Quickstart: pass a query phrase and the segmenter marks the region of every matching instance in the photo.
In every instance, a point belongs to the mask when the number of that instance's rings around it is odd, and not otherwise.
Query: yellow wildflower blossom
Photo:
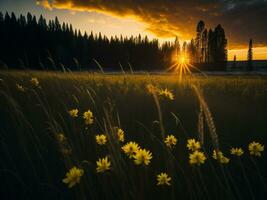
[[[174,147],[177,143],[177,138],[173,135],[168,135],[165,139],[165,141],[164,141],[167,146],[171,148],[172,147]]]
[[[84,111],[83,117],[85,121],[85,124],[88,125],[92,124],[93,122],[93,113],[89,110],[85,112]]]
[[[244,151],[243,152],[242,148],[231,148],[230,150],[232,155],[241,156],[243,155]]]
[[[187,148],[192,151],[194,152],[195,151],[200,149],[201,147],[200,142],[195,140],[196,139],[188,139],[187,142]]]
[[[97,167],[96,169],[97,173],[102,173],[108,170],[110,170],[111,164],[110,160],[109,162],[107,155],[105,158],[99,158],[99,159],[96,163]]]
[[[224,156],[220,159],[220,163],[225,164],[229,163],[230,159]]]
[[[62,143],[66,142],[66,138],[64,134],[62,133],[61,133],[57,134],[57,136],[58,142]]]
[[[146,87],[149,93],[154,94],[158,92],[158,88],[152,84],[150,83],[151,84],[147,84]]]
[[[250,152],[250,155],[258,156],[259,157],[261,156],[261,152],[265,151],[264,150],[264,145],[261,144],[257,142],[253,141],[254,142],[250,143],[248,148]]]
[[[121,142],[124,142],[125,138],[124,140],[124,131],[123,130],[119,128],[117,131],[118,140]]]
[[[213,154],[212,157],[216,160],[220,157],[224,156],[222,155],[224,154],[220,151],[213,150]]]
[[[195,164],[197,165],[204,164],[204,163],[206,159],[206,157],[204,153],[199,151],[195,151],[189,155],[189,162],[191,165],[195,165]]]
[[[218,151],[214,150],[213,152],[213,156],[212,157],[216,160],[222,164],[226,164],[229,163],[230,159],[224,156],[224,154],[220,151]]]
[[[172,92],[167,89],[162,90],[164,89],[160,89],[158,93],[159,93],[160,96],[163,96],[171,100],[174,100],[174,96]]]
[[[66,173],[66,178],[63,179],[63,183],[68,184],[69,189],[70,188],[79,183],[80,182],[80,178],[82,177],[84,173],[83,169],[77,168],[78,167],[74,167],[70,169],[69,172]]]
[[[78,112],[79,112],[77,108],[75,109],[69,110],[68,112],[70,116],[74,118],[77,117],[78,117]]]
[[[157,182],[158,180],[157,185],[172,185],[170,183],[171,179],[172,178],[167,175],[169,174],[163,173],[159,173],[161,174],[157,175]]]
[[[16,84],[16,86],[17,90],[21,92],[25,92],[25,88],[21,85],[20,84]]]
[[[150,161],[152,158],[152,153],[149,151],[145,149],[140,149],[138,150],[137,150],[135,155],[133,157],[135,160],[134,161],[136,165],[144,164],[145,165],[150,165],[148,164],[152,161]]]
[[[39,85],[39,81],[36,77],[32,77],[34,78],[31,78],[30,83],[31,81],[32,85],[34,85],[36,87],[41,87]]]
[[[129,158],[133,158],[133,157],[135,154],[140,148],[138,144],[134,142],[131,141],[127,143],[122,147],[122,149],[126,155],[127,154],[129,157]]]
[[[97,144],[101,145],[105,145],[107,141],[107,137],[103,134],[99,134],[101,135],[97,135],[95,136]]]

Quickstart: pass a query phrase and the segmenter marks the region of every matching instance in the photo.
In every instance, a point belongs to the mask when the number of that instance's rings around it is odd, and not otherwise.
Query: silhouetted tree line
[[[128,37],[116,36],[109,38],[102,34],[86,33],[82,34],[80,30],[74,29],[72,25],[64,22],[60,23],[57,17],[53,20],[48,21],[41,15],[38,19],[30,13],[25,16],[21,15],[17,18],[14,13],[9,14],[7,11],[4,15],[0,12],[0,65],[16,69],[36,69],[59,70],[65,69],[76,70],[80,70],[97,69],[99,64],[105,69],[116,70],[121,70],[121,66],[126,70],[131,68],[134,70],[162,70],[169,66],[174,62],[173,57],[178,58],[181,53],[188,54],[191,60],[194,64],[203,63],[226,62],[227,58],[226,44],[227,44],[223,28],[218,24],[214,31],[210,30],[208,34],[203,21],[199,22],[197,29],[197,37],[188,43],[184,42],[181,48],[177,37],[175,42],[166,42],[160,45],[157,39],[149,40],[147,36],[143,37],[140,35],[136,37],[132,36]]]
[[[38,19],[29,13],[25,16],[21,15],[17,18],[14,13],[4,15],[0,12],[0,41],[1,45],[0,52],[0,60],[11,68],[52,69],[57,69],[68,68],[72,70],[94,69],[97,68],[97,61],[104,69],[109,68],[115,70],[120,70],[121,66],[126,69],[131,67],[135,70],[160,70],[166,64],[164,60],[165,51],[169,51],[169,45],[163,45],[164,49],[160,47],[158,40],[149,41],[147,36],[143,37],[140,35],[137,37],[117,37],[117,36],[109,38],[101,34],[87,33],[82,34],[80,30],[73,29],[72,24],[60,23],[57,17],[53,20],[48,21],[41,15]]]
[[[220,24],[213,30],[209,28],[209,32],[205,27],[205,22],[201,21],[197,24],[196,33],[196,38],[187,43],[184,42],[181,49],[177,36],[174,45],[176,50],[175,54],[182,56],[186,55],[190,58],[190,62],[194,64],[199,67],[212,69],[216,70],[220,69],[225,69],[227,61],[227,41],[224,30]]]

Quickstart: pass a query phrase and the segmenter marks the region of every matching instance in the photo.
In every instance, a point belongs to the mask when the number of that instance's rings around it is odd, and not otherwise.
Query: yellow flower
[[[195,151],[189,155],[189,163],[192,165],[198,164],[196,165],[204,164],[204,163],[206,159],[206,157],[204,153],[199,151]]]
[[[257,142],[253,141],[254,142],[250,143],[248,148],[250,152],[250,155],[258,156],[259,157],[261,156],[261,152],[265,151],[264,150],[264,145],[261,144]]]
[[[168,135],[165,139],[165,141],[164,141],[167,146],[170,147],[170,148],[175,146],[177,142],[177,138],[173,135]]]
[[[158,92],[158,88],[150,83],[151,84],[147,84],[146,87],[149,93],[153,94]]]
[[[77,117],[78,117],[78,111],[79,113],[78,109],[73,109],[68,111],[70,116],[74,118]]]
[[[220,151],[217,152],[216,150],[213,150],[213,155],[212,156],[216,161],[219,157],[223,157],[223,153]]]
[[[111,162],[109,161],[107,155],[106,157],[101,159],[100,157],[99,160],[95,163],[97,164],[97,168],[96,169],[97,173],[102,173],[108,170],[110,170]]]
[[[167,89],[162,90],[164,89],[160,89],[159,91],[159,95],[163,96],[171,100],[174,100],[174,96],[172,92]]]
[[[85,124],[88,125],[92,124],[93,122],[93,113],[89,110],[85,112],[84,111],[83,117],[85,121]]]
[[[213,156],[212,157],[216,160],[222,164],[226,164],[229,163],[230,159],[224,156],[222,152],[220,151],[218,151],[214,150],[213,152]]]
[[[126,155],[127,154],[129,157],[129,158],[133,158],[133,157],[135,154],[140,148],[138,144],[134,142],[131,141],[131,142],[126,143],[122,148],[122,149]]]
[[[148,164],[152,161],[150,161],[152,158],[152,153],[149,151],[145,149],[140,149],[138,150],[137,150],[135,155],[133,157],[135,160],[134,161],[136,165],[144,164],[145,165],[150,165]]]
[[[201,147],[200,142],[195,140],[196,139],[188,139],[187,142],[187,148],[192,151],[194,152],[195,151],[200,149]]]
[[[225,164],[229,163],[230,159],[224,156],[220,159],[220,163]]]
[[[69,172],[66,173],[66,178],[63,179],[63,183],[68,184],[69,189],[70,188],[79,183],[80,181],[81,175],[82,177],[84,173],[83,169],[80,169],[76,167],[74,167],[70,169]]]
[[[119,128],[117,132],[118,139],[120,142],[124,142],[125,138],[124,140],[124,131],[123,130]]]
[[[35,87],[39,87],[39,81],[36,77],[32,77],[34,78],[30,78],[32,79],[30,80],[33,86],[34,85]]]
[[[101,145],[105,145],[107,141],[107,137],[103,134],[99,135],[96,135],[96,138],[95,136],[97,144]]]
[[[17,90],[21,92],[25,92],[25,88],[21,85],[20,84],[16,84]]]
[[[172,178],[167,175],[169,174],[163,173],[159,173],[161,174],[157,175],[157,181],[158,181],[157,185],[172,185],[170,183],[171,179]]]
[[[60,143],[62,143],[66,142],[66,138],[64,134],[63,133],[59,133],[58,135],[57,133],[57,138]]]
[[[231,150],[230,150],[232,155],[241,156],[243,155],[244,151],[243,152],[242,148],[231,148]]]

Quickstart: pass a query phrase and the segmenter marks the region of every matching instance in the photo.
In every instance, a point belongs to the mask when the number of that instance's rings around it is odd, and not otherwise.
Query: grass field
[[[181,82],[176,75],[134,75],[128,74],[108,75],[96,73],[70,73],[1,71],[0,76],[0,170],[0,199],[192,199],[266,199],[267,189],[267,158],[264,152],[259,156],[250,155],[248,145],[253,141],[265,144],[267,140],[267,76],[236,76],[184,77]],[[120,148],[131,140],[152,153],[151,163],[136,165],[134,158],[129,158]],[[189,164],[189,154],[194,154],[187,149],[187,141],[191,137],[201,142],[201,151],[207,157],[203,164]],[[62,180],[66,177],[66,173],[74,166],[82,170],[80,180],[71,189]],[[97,174],[95,161],[106,156],[111,163],[110,169]],[[162,172],[166,173],[171,177],[170,185],[157,185],[157,175]],[[230,162],[222,164],[212,157],[214,149],[222,151]],[[174,96],[173,100],[162,94],[146,89],[149,84],[157,87],[156,91],[167,88]],[[177,138],[177,144],[170,149],[164,142],[166,136],[171,134]],[[230,155],[231,147],[241,147],[244,151],[243,156]],[[103,133],[107,138],[107,143],[103,145],[97,144],[95,136]],[[93,123],[87,123],[82,114],[90,109],[93,115]],[[120,142],[117,137],[117,127],[124,131],[125,142]],[[77,118],[70,116],[69,111],[78,108]]]

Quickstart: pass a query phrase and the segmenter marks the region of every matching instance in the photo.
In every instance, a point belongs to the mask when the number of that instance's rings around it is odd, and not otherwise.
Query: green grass
[[[267,140],[267,77],[261,76],[234,76],[186,77],[182,82],[178,82],[178,77],[173,75],[109,75],[93,73],[70,73],[1,71],[0,76],[0,171],[1,185],[0,194],[3,199],[157,199],[253,199],[263,199],[267,192],[266,183],[266,170],[267,165],[265,152],[259,159],[249,156],[247,145],[254,140],[264,144]],[[189,153],[186,147],[186,142],[189,137],[199,139],[198,127],[199,101],[191,85],[197,85],[201,91],[211,113],[219,140],[220,148],[231,161],[224,167],[212,159],[213,146],[208,127],[204,125],[204,144],[202,149],[208,158],[203,166],[191,166],[188,162]],[[121,150],[121,146],[114,137],[113,127],[121,127],[125,132],[126,142],[135,141],[142,147],[150,150],[154,156],[149,166],[136,166],[133,161],[126,157]],[[176,98],[172,101],[164,98],[159,98],[162,119],[159,123],[159,114],[153,97],[146,89],[147,83],[152,83],[160,88],[167,88],[172,91]],[[85,173],[79,184],[70,189],[61,181],[72,166],[77,166],[83,169]],[[108,155],[112,165],[111,171],[103,174],[96,174],[96,159]],[[173,134],[179,139],[175,148],[170,151],[162,141],[161,122],[166,134]],[[166,172],[172,177],[171,186],[161,187],[156,185],[156,175],[162,172]],[[81,114],[89,109],[94,113],[94,124],[86,128]],[[95,135],[105,132],[110,140],[106,146],[98,146],[95,141]],[[245,153],[240,160],[230,155],[230,147],[243,147]],[[79,108],[79,118],[71,118],[68,114],[68,109]],[[59,143],[56,137],[58,133],[64,133],[67,139],[66,144]],[[29,80],[33,77],[37,77],[40,83],[41,88],[34,87]],[[17,90],[16,83],[21,85],[26,89],[23,93]],[[62,154],[62,150],[68,150],[72,152],[66,155]]]

